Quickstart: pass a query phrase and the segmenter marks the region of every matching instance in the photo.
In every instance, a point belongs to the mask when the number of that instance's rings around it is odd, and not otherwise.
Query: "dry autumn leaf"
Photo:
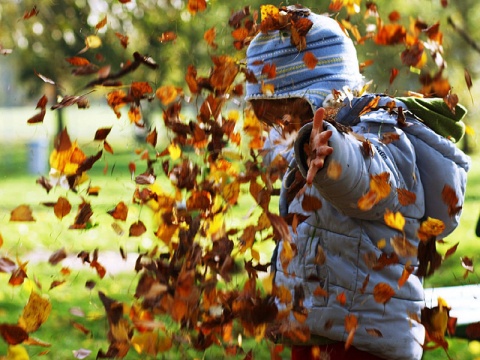
[[[395,291],[394,290],[389,284],[385,283],[378,283],[374,288],[373,290],[374,300],[379,303],[385,304],[395,295]]]
[[[28,301],[19,319],[19,325],[28,333],[34,332],[39,329],[42,324],[46,322],[51,312],[52,306],[49,300],[41,296],[35,292],[32,292]]]
[[[384,220],[386,224],[386,225],[397,230],[402,231],[403,231],[405,224],[405,219],[401,213],[399,212],[394,213],[391,211],[387,209],[384,214]]]
[[[69,201],[64,197],[60,196],[55,204],[53,208],[54,209],[54,213],[57,218],[61,219],[70,213],[72,207]]]
[[[23,222],[31,222],[36,221],[34,217],[33,216],[30,206],[26,205],[20,205],[10,212],[10,221]]]

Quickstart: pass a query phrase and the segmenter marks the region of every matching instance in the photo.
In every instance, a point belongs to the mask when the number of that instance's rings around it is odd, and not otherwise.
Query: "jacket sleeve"
[[[410,149],[410,154],[406,155],[406,162],[411,165],[402,173],[396,163],[396,159],[385,145],[379,142],[377,136],[370,137],[372,144],[372,155],[365,155],[362,149],[362,142],[352,135],[339,132],[330,124],[326,122],[326,127],[333,132],[328,144],[334,149],[332,154],[327,157],[324,167],[316,174],[313,185],[317,188],[323,198],[332,204],[338,210],[348,216],[366,220],[383,220],[385,210],[399,211],[401,206],[399,203],[396,188],[412,188],[406,184],[413,182],[403,177],[414,178],[416,169],[413,149]],[[381,200],[368,210],[359,210],[358,201],[369,192],[372,177],[380,174],[384,175],[391,189],[386,197]],[[304,144],[309,142],[312,125],[308,124],[301,129],[295,145],[295,157],[300,171],[305,177],[308,170],[304,148]],[[328,176],[328,168],[333,162],[341,167],[340,175],[333,178]],[[415,216],[421,216],[421,210],[417,209]],[[396,131],[392,124],[391,130]]]

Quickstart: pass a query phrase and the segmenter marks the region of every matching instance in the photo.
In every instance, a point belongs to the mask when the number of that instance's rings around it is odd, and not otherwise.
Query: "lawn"
[[[10,274],[0,273],[0,323],[16,323],[32,289],[47,296],[54,309],[49,320],[33,335],[44,342],[51,343],[51,347],[29,346],[28,350],[31,358],[50,359],[64,359],[73,358],[73,351],[83,348],[93,350],[89,358],[94,358],[99,349],[107,350],[108,344],[106,337],[108,326],[103,306],[98,297],[99,290],[120,301],[131,302],[136,287],[137,275],[133,270],[136,254],[151,249],[157,240],[153,234],[145,234],[139,237],[128,237],[128,225],[134,221],[151,221],[152,215],[149,209],[131,209],[126,222],[119,224],[123,229],[123,233],[116,232],[110,225],[114,222],[108,212],[120,201],[130,202],[135,185],[128,172],[128,163],[137,159],[133,152],[137,144],[124,124],[123,130],[130,135],[118,134],[112,137],[112,143],[116,151],[115,156],[107,153],[91,171],[91,185],[100,187],[99,196],[88,196],[83,192],[73,194],[56,188],[48,194],[40,185],[34,184],[39,175],[28,173],[29,148],[26,144],[40,132],[50,133],[50,124],[23,138],[23,144],[12,142],[0,148],[0,158],[5,159],[0,165],[0,233],[3,239],[0,255],[28,262],[27,269],[28,278],[23,285],[15,287],[7,285]],[[454,244],[460,242],[457,253],[448,259],[435,275],[425,280],[425,287],[434,287],[478,283],[478,271],[463,278],[464,270],[459,259],[463,256],[473,257],[474,264],[479,261],[480,242],[473,232],[480,212],[480,168],[473,166],[469,176],[466,201],[460,226],[441,246],[440,251],[444,252]],[[451,339],[449,354],[453,359],[480,359],[480,342]],[[92,203],[94,228],[87,230],[70,230],[78,206],[83,197]],[[213,348],[204,353],[197,353],[185,345],[158,357],[162,359],[205,358],[221,358],[227,356]],[[99,260],[107,269],[107,274],[102,280],[88,264],[83,264],[76,256],[81,250],[90,252],[99,249]],[[60,196],[66,196],[73,206],[72,212],[60,221],[56,218],[51,208],[44,206],[45,202],[55,201]],[[74,131],[74,125],[69,126],[73,133],[78,134],[79,141],[91,153],[98,151],[99,145],[93,142],[90,129],[97,129],[98,125],[89,127],[88,123]],[[30,204],[36,222],[9,222],[11,211],[20,204]],[[253,203],[246,195],[241,198],[238,212],[229,220],[239,224],[244,223]],[[258,359],[268,358],[268,342],[243,341],[245,349],[253,349]],[[62,247],[69,256],[62,263],[55,265],[48,264],[49,255]],[[426,353],[424,359],[428,360],[448,358],[442,349]],[[149,359],[131,350],[127,359]],[[8,133],[22,133],[21,125],[14,129],[3,129]],[[0,340],[0,357],[6,353],[6,344]],[[64,284],[49,290],[52,282],[64,280]],[[262,249],[264,259],[268,259],[271,248]],[[475,154],[471,160],[476,165],[480,159],[480,154]],[[125,261],[120,255],[120,248],[129,254]],[[95,286],[90,290],[84,285],[92,280]],[[61,273],[62,267],[69,267],[70,274]],[[104,117],[111,118],[111,114],[104,113]],[[282,354],[288,358],[288,350]],[[94,122],[100,119],[89,119]]]

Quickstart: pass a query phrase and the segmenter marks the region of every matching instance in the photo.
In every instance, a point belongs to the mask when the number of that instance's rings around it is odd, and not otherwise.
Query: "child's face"
[[[312,120],[313,114],[310,104],[304,98],[289,98],[287,99],[273,99],[269,100],[265,99],[251,100],[250,103],[258,119],[270,126],[277,125],[287,128],[290,130],[297,130],[306,123]]]

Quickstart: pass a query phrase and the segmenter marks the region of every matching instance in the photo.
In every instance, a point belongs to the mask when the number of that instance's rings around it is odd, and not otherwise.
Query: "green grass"
[[[83,192],[76,194],[55,188],[50,194],[34,182],[39,176],[28,174],[27,167],[28,152],[26,146],[13,146],[0,149],[0,157],[7,160],[0,164],[0,232],[4,242],[0,250],[0,255],[19,260],[28,254],[38,253],[49,254],[63,247],[72,256],[83,250],[90,252],[98,248],[100,252],[116,251],[122,246],[129,254],[151,249],[156,240],[154,234],[146,234],[140,237],[128,237],[128,225],[139,219],[149,224],[152,217],[150,210],[131,207],[127,221],[120,224],[126,232],[119,236],[109,225],[114,221],[106,212],[114,207],[120,200],[129,203],[135,186],[128,172],[128,163],[136,159],[130,149],[119,151],[114,157],[107,153],[90,172],[92,186],[101,186],[100,195],[96,197],[88,196]],[[127,303],[131,303],[135,289],[137,275],[132,271],[110,274],[102,279],[87,265],[73,269],[69,276],[60,275],[61,264],[53,266],[44,261],[35,262],[33,258],[27,266],[29,279],[19,287],[7,286],[9,274],[0,273],[0,323],[16,323],[33,287],[49,298],[54,309],[48,321],[33,335],[52,345],[48,348],[29,346],[28,350],[31,358],[52,359],[64,359],[73,358],[72,351],[81,348],[93,350],[89,358],[94,357],[99,349],[108,349],[107,333],[108,327],[104,309],[98,297],[98,291],[103,291],[109,296]],[[474,165],[480,161],[480,154],[474,154],[462,219],[459,227],[439,249],[444,252],[456,242],[460,242],[456,254],[447,260],[435,275],[425,280],[425,287],[434,287],[478,283],[478,271],[463,279],[464,270],[459,259],[463,256],[469,256],[478,264],[480,249],[480,242],[473,233],[480,210],[480,168]],[[452,358],[469,360],[480,358],[480,342],[451,338],[449,354]],[[94,228],[87,230],[70,230],[78,205],[82,200],[82,196],[92,203]],[[220,350],[212,348],[203,353],[198,353],[187,346],[175,349],[157,358],[161,359],[188,358],[222,358],[226,356]],[[44,207],[43,202],[55,201],[59,196],[66,196],[73,205],[72,213],[58,221],[51,208]],[[9,221],[11,211],[20,204],[30,204],[36,221],[31,223],[17,223]],[[230,219],[232,224],[243,225],[253,202],[242,196],[239,216],[235,215]],[[243,341],[246,349],[253,349],[259,359],[268,358],[268,342]],[[425,353],[424,360],[447,359],[444,351],[439,349]],[[72,322],[80,323],[91,331],[87,336],[72,326]],[[51,281],[65,279],[66,283],[49,291]],[[91,291],[85,288],[86,280],[94,280],[97,286]],[[131,350],[127,359],[148,359],[148,357],[137,355]],[[71,313],[72,308],[81,309],[85,315],[80,317]],[[0,340],[0,356],[6,353],[6,344]],[[263,256],[268,259],[271,247],[262,248]],[[97,150],[99,144],[89,144],[91,154]],[[288,350],[284,350],[283,358],[288,358]],[[108,167],[104,174],[106,163]]]

